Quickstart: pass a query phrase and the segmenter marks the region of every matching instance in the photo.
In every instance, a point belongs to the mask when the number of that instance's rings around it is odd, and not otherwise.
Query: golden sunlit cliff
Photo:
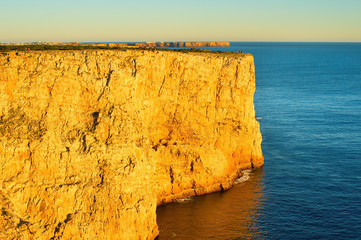
[[[85,51],[62,51],[10,53],[0,58],[0,239],[154,239],[158,234],[156,219],[156,206],[187,196],[198,195],[230,188],[242,169],[262,167],[263,161],[259,125],[255,118],[253,99],[255,88],[255,79],[253,57],[249,54],[195,53],[130,50],[125,51],[109,50],[89,50]]]

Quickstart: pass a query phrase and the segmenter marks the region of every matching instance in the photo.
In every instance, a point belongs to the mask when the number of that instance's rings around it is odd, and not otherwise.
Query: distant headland
[[[0,43],[0,45],[10,46],[37,45],[43,45],[78,46],[88,46],[111,47],[148,47],[152,48],[157,47],[229,47],[231,43],[227,42],[212,42],[208,41],[204,42],[135,42],[113,43],[91,43],[69,42],[48,42],[38,41],[40,42],[22,43]]]

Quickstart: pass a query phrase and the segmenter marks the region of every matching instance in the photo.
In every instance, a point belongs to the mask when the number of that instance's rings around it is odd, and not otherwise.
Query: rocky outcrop
[[[185,53],[170,52],[97,50],[93,51],[63,51],[15,53],[0,57],[0,239],[154,239],[158,233],[156,221],[156,206],[180,197],[203,194],[229,188],[243,169],[262,166],[261,137],[253,106],[253,96],[255,89],[253,56],[246,54]]]

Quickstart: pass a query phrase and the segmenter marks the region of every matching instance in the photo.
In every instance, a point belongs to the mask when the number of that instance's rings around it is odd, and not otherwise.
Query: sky
[[[361,0],[213,0],[184,0],[180,1],[150,0],[133,0],[129,1],[117,0],[0,0],[0,42],[14,42],[57,41],[68,42],[72,41],[83,42],[117,42],[140,41],[286,41],[337,42],[361,42]]]

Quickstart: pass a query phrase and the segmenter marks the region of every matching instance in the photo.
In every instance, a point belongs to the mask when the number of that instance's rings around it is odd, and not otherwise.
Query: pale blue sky
[[[361,42],[361,0],[221,0],[189,0],[175,1],[155,0],[151,1],[141,0],[126,1],[106,0],[97,1],[90,0],[0,0],[1,11],[0,16],[0,42],[51,41],[185,41],[225,40],[230,41],[343,41]]]

